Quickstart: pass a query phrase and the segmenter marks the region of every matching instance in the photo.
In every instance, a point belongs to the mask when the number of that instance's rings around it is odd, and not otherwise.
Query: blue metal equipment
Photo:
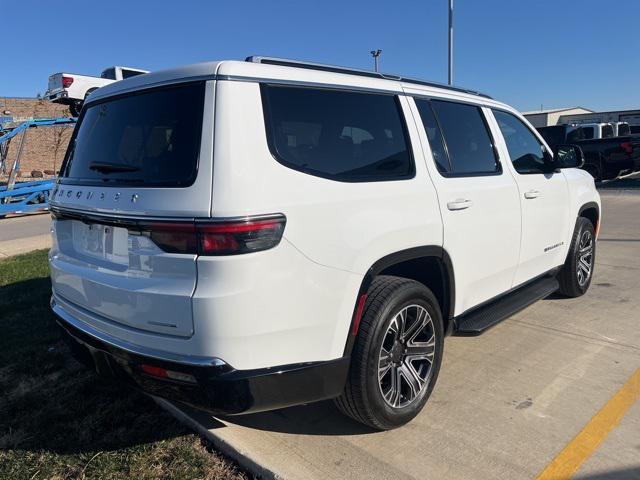
[[[32,127],[64,126],[76,123],[76,118],[63,117],[52,119],[35,119],[24,122],[0,136],[0,173],[7,173],[7,163],[8,149],[10,140],[22,132],[22,136],[15,159],[8,174],[8,181],[6,186],[0,186],[0,219],[9,214],[26,213],[48,209],[49,194],[55,183],[54,179],[16,183],[17,174],[20,169],[20,159],[24,148],[27,130]]]

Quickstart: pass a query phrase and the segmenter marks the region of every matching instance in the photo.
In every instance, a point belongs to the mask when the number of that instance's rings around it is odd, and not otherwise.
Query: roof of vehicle
[[[418,95],[433,95],[478,103],[515,110],[478,92],[455,86],[451,86],[399,76],[343,67],[267,57],[248,57],[246,61],[229,60],[195,64],[143,74],[102,87],[91,95],[90,104],[106,97],[145,88],[186,81],[213,79],[245,81],[260,81],[284,84],[323,86],[331,86],[401,94],[405,92]]]

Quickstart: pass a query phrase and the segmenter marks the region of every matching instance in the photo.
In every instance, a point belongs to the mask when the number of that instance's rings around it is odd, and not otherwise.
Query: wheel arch
[[[600,217],[600,210],[599,205],[595,202],[588,202],[581,206],[578,212],[578,218],[582,217],[590,220],[597,234],[599,229]]]
[[[345,355],[350,355],[357,333],[357,329],[354,333],[354,323],[358,320],[360,299],[367,291],[376,276],[381,275],[392,275],[411,279],[423,284],[433,292],[440,305],[444,323],[443,328],[447,335],[452,332],[455,301],[455,279],[453,267],[450,257],[446,250],[440,246],[429,245],[410,248],[389,254],[379,259],[369,268],[362,281],[354,306],[353,313],[345,349]]]

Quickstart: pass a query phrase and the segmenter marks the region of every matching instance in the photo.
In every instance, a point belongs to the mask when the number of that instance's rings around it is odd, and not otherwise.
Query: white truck
[[[566,129],[567,135],[567,140],[571,141],[596,139],[611,138],[616,136],[616,131],[613,124],[609,123],[576,123],[567,125]]]
[[[119,66],[114,66],[104,70],[99,77],[67,73],[56,73],[50,76],[48,82],[48,88],[44,96],[45,99],[55,103],[59,103],[69,105],[70,111],[73,116],[78,116],[84,102],[89,94],[99,88],[117,81],[125,79],[149,72],[145,70]]]

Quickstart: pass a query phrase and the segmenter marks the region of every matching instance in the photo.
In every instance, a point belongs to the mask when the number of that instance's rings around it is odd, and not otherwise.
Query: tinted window
[[[581,129],[583,134],[582,137],[584,139],[593,139],[594,137],[594,127],[585,127]]]
[[[68,150],[62,173],[62,181],[80,181],[84,183],[119,184],[141,184],[145,186],[186,186],[192,183],[196,175],[202,123],[204,99],[204,83],[193,83],[170,88],[166,88],[113,99],[96,104],[90,104],[85,110],[77,126]]]
[[[614,133],[613,126],[608,124],[603,126],[602,127],[602,138],[609,138],[614,137]]]
[[[381,181],[413,177],[414,167],[408,148],[398,103],[395,96],[308,88],[261,85],[269,145],[272,153],[279,162],[291,168],[314,175],[344,181]]]
[[[583,140],[585,139],[585,128],[583,127],[578,127],[568,132],[566,141],[570,143],[573,142]],[[593,131],[592,127],[590,131]]]
[[[431,149],[434,161],[439,171],[442,173],[451,172],[448,156],[445,149],[442,135],[429,101],[419,99],[415,99],[417,107],[421,117],[428,139]]]
[[[499,172],[499,164],[496,159],[491,139],[481,111],[478,107],[465,104],[433,100],[431,103],[441,128],[454,174],[471,174]]]
[[[625,136],[630,135],[630,126],[627,124],[619,124],[618,127],[618,136]]]
[[[115,80],[115,68],[107,68],[109,69],[105,69],[101,74],[101,78],[110,79]]]
[[[136,71],[127,69],[123,69],[121,70],[123,79],[127,79],[135,76],[143,74],[143,72]]]
[[[501,111],[494,110],[493,112],[504,139],[512,162],[517,172],[522,174],[541,173],[545,173],[545,156],[543,152],[542,144],[526,125],[514,115]]]

